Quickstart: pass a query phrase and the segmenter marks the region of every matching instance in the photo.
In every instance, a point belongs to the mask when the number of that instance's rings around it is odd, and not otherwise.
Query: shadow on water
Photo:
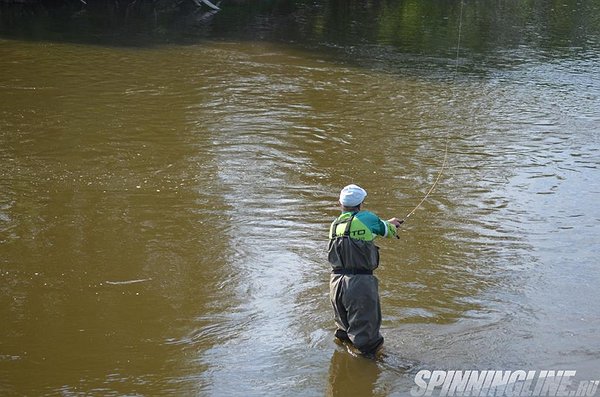
[[[336,349],[333,353],[329,369],[329,385],[326,395],[331,397],[344,396],[368,396],[385,395],[377,390],[378,380],[382,372],[377,362],[369,359],[361,358],[357,358],[346,352],[342,352]],[[358,378],[356,374],[362,374]]]
[[[386,396],[390,394],[390,379],[385,379],[390,377],[397,382],[400,378],[408,384],[423,365],[416,361],[407,359],[384,347],[375,357],[368,358],[356,355],[355,349],[344,343],[335,341],[337,346],[333,351],[330,362],[328,385],[325,395],[330,397],[341,396]]]

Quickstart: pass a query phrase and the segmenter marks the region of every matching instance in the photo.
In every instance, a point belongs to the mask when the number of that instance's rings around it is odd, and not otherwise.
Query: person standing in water
[[[335,337],[342,341],[351,343],[362,355],[373,356],[385,341],[380,331],[382,317],[378,289],[378,279],[372,274],[379,264],[379,249],[374,243],[374,239],[378,236],[393,238],[398,236],[397,228],[404,222],[397,218],[382,220],[372,212],[360,209],[367,194],[366,190],[352,183],[341,190],[339,200],[342,214],[332,222],[329,233],[328,260],[332,267],[332,273],[330,277],[330,300],[334,310],[334,317],[336,326]]]

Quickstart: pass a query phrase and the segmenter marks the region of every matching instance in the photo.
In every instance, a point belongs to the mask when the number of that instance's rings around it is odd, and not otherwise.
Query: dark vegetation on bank
[[[281,24],[286,25],[302,2],[285,0],[263,1],[224,0],[210,0],[210,3],[222,6],[221,10],[215,10],[201,0],[0,0],[0,37],[30,40],[60,41],[115,45],[147,45],[176,42],[189,42],[199,38],[248,34],[250,38],[256,35],[260,28],[254,28],[255,21],[264,19],[264,26],[270,26],[269,30]]]
[[[434,1],[404,0],[207,0],[221,7],[216,11],[201,0],[0,0],[0,37],[12,39],[77,42],[90,44],[145,46],[166,43],[194,43],[204,39],[263,40],[299,43],[306,46],[347,47],[375,44],[396,49],[403,53],[425,53],[446,56],[453,53],[456,44],[461,0]],[[583,48],[600,44],[600,0],[510,0],[490,3],[486,0],[464,1],[462,48],[476,54],[488,54],[506,50],[517,50],[523,46],[547,49]]]

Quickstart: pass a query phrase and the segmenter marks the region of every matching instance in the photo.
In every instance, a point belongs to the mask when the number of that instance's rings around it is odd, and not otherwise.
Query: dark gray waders
[[[381,324],[381,310],[378,291],[378,281],[375,276],[367,274],[332,274],[330,280],[330,299],[335,313],[334,317],[337,328],[335,335],[341,340],[350,341],[362,354],[373,354],[383,342],[383,338],[379,331]]]
[[[335,336],[342,341],[350,342],[364,355],[373,355],[383,343],[383,338],[379,331],[381,324],[381,310],[378,291],[378,280],[373,274],[373,269],[377,268],[379,260],[378,249],[372,241],[357,240],[350,237],[351,224],[355,214],[346,220],[333,222],[329,245],[329,261],[332,265],[333,269],[330,279],[330,300],[334,310],[334,317],[337,328]],[[343,235],[335,235],[337,226],[342,223],[347,223]]]

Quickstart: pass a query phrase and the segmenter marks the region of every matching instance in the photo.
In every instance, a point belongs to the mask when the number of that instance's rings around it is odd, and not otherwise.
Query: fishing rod
[[[415,213],[415,212],[422,204],[426,200],[430,194],[435,188],[445,168],[447,162],[448,144],[448,138],[446,138],[444,157],[442,165],[433,184],[432,185],[425,195],[417,205],[403,218],[403,222],[407,220],[411,216]]]
[[[446,167],[448,154],[449,134],[447,131],[446,136],[444,154],[442,165],[433,184],[418,204],[402,219],[401,223],[404,223],[409,217],[413,215],[416,211],[423,203],[429,196],[433,191],[437,185]],[[463,10],[464,0],[461,0],[460,6],[459,21],[458,34],[456,55],[455,66],[455,71],[453,81],[454,82],[458,73],[459,60],[460,48],[462,29],[462,24]]]

